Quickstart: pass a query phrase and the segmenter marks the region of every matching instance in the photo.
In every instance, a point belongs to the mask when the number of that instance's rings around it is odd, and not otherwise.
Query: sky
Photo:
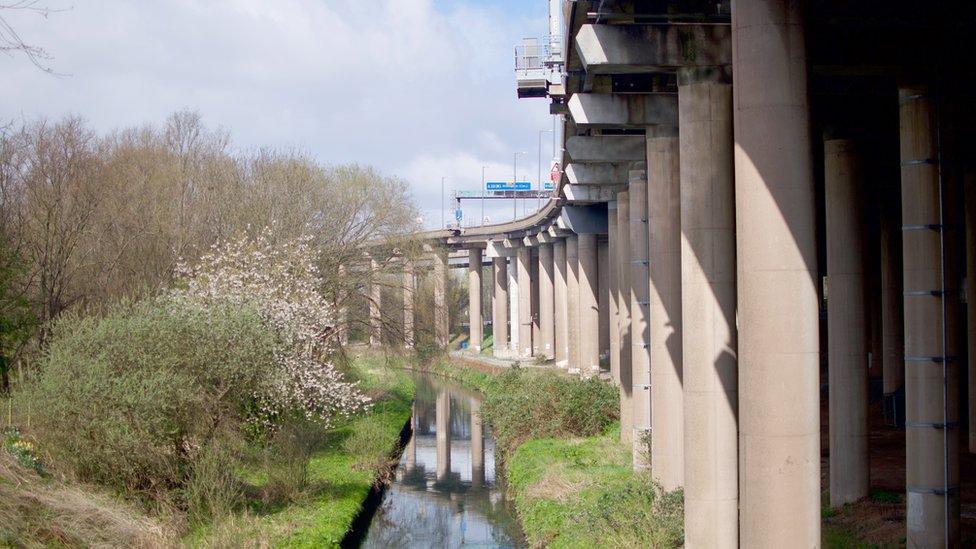
[[[61,77],[41,72],[23,56],[0,55],[0,121],[81,115],[99,132],[149,123],[161,124],[170,113],[187,108],[199,112],[208,126],[228,129],[238,150],[266,147],[304,150],[324,164],[361,163],[408,181],[427,228],[441,226],[441,177],[445,177],[447,221],[453,221],[452,190],[479,190],[483,165],[488,180],[512,180],[514,153],[518,150],[519,180],[538,180],[539,130],[553,128],[545,99],[517,100],[514,77],[514,45],[526,36],[541,36],[547,33],[547,1],[539,0],[40,0],[40,4],[56,10],[46,18],[32,12],[4,10],[3,15],[27,43],[43,47],[54,58],[46,63]],[[512,219],[512,204],[498,201],[486,211],[492,222]],[[546,179],[552,152],[552,134],[542,134],[542,176]],[[465,202],[465,225],[481,221],[481,201]]]

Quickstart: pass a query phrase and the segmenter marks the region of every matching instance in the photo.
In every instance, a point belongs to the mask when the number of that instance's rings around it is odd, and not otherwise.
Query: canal
[[[413,435],[408,442],[399,463],[394,481],[387,491],[369,527],[363,545],[367,548],[488,547],[517,548],[525,547],[524,539],[510,503],[505,498],[501,480],[496,474],[493,439],[489,428],[480,419],[481,395],[433,376],[417,376],[416,395],[412,419]]]

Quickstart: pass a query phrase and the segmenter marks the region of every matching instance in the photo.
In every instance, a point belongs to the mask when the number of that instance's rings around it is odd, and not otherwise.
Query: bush
[[[617,389],[598,379],[580,380],[555,373],[512,369],[491,380],[486,387],[486,396],[482,410],[485,419],[490,422],[503,456],[511,452],[526,440],[538,438],[577,437],[593,436],[601,433],[615,420],[619,418],[619,398]]]
[[[262,394],[276,381],[273,368],[275,337],[254,311],[246,307],[214,306],[206,309],[178,306],[165,299],[118,305],[101,318],[67,315],[54,326],[48,347],[31,382],[23,385],[14,396],[20,410],[31,410],[32,434],[41,442],[45,454],[83,480],[100,483],[163,505],[186,503],[179,496],[173,502],[173,490],[182,490],[199,470],[194,467],[205,459],[215,459],[213,445],[240,436],[241,428],[255,409],[254,395]],[[229,469],[233,464],[225,461],[222,466]]]
[[[564,533],[565,537],[581,542],[580,546],[669,548],[682,546],[683,540],[683,495],[681,491],[665,492],[646,475],[634,475],[626,480],[601,492],[592,505],[583,505],[569,531]]]

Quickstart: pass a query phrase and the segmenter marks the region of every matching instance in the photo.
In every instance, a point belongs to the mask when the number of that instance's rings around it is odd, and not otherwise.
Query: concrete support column
[[[576,234],[566,238],[567,301],[568,339],[568,372],[577,375],[581,373],[580,317],[579,262],[579,242]]]
[[[649,299],[650,284],[649,261],[649,236],[647,210],[648,205],[646,167],[643,162],[637,162],[630,173],[629,196],[630,219],[631,283],[631,312],[633,423],[633,464],[635,469],[642,470],[650,467],[650,458],[648,438],[651,434],[651,405]]]
[[[483,485],[485,480],[485,469],[484,464],[485,452],[484,443],[483,422],[480,410],[481,406],[481,401],[477,399],[471,399],[471,406],[470,420],[471,424],[471,453],[472,481],[473,485],[479,487]]]
[[[438,482],[444,482],[449,476],[451,469],[451,423],[450,419],[451,411],[451,407],[450,396],[448,392],[443,390],[438,393],[435,403],[436,439],[436,478]]]
[[[966,290],[968,329],[968,366],[969,440],[969,449],[970,453],[976,453],[976,181],[970,176],[966,183],[965,192],[965,226],[966,249]]]
[[[956,547],[959,543],[958,396],[958,360],[946,360],[956,354],[952,348],[953,315],[948,310],[952,296],[943,292],[950,291],[951,280],[944,269],[944,227],[941,178],[935,101],[925,86],[899,88],[900,105],[905,349],[906,409],[907,545],[911,547]]]
[[[558,367],[565,369],[568,365],[568,343],[569,335],[567,282],[568,274],[566,255],[566,240],[560,239],[553,246],[553,261],[555,274],[554,285],[554,318],[555,330],[554,334],[556,363]]]
[[[446,251],[439,251],[434,254],[434,311],[435,333],[435,345],[439,348],[444,349],[448,347],[449,343],[449,314],[448,305],[446,300],[447,284],[447,267],[448,259]]]
[[[739,390],[740,547],[816,547],[820,545],[819,305],[816,235],[816,206],[809,128],[806,58],[801,2],[797,0],[736,0],[732,15],[735,152],[735,185],[737,254]],[[686,330],[691,312],[683,310]]]
[[[530,299],[530,308],[532,351],[531,356],[542,356],[541,341],[541,332],[540,313],[539,309],[540,303],[539,297],[540,291],[538,247],[531,247],[529,259],[529,277],[531,290]]]
[[[509,311],[509,346],[510,356],[514,358],[519,358],[520,328],[520,320],[519,311],[520,299],[519,294],[520,287],[518,273],[518,260],[516,254],[511,257],[508,264]]]
[[[340,345],[348,345],[349,323],[348,307],[347,303],[348,295],[345,289],[347,274],[347,268],[343,265],[339,265],[338,270],[339,284],[341,289],[336,297],[337,305],[337,316],[338,338]]]
[[[548,360],[555,359],[555,331],[554,308],[555,304],[554,289],[554,281],[553,244],[542,244],[539,249],[538,265],[539,281],[539,294],[540,344],[541,354]]]
[[[598,279],[598,248],[597,235],[592,233],[578,235],[579,275],[578,281],[579,293],[579,330],[580,374],[584,379],[599,375],[599,342]]]
[[[863,208],[861,187],[866,183],[862,142],[838,139],[825,141],[825,194],[827,263],[829,438],[829,464],[830,506],[839,507],[867,496],[869,485],[868,454],[868,376],[864,268],[864,224],[861,213]]]
[[[382,345],[381,295],[381,291],[379,265],[377,260],[370,258],[370,272],[369,307],[369,320],[370,328],[369,343],[370,347],[378,347]]]
[[[405,261],[404,265],[402,282],[403,286],[404,316],[403,327],[404,346],[408,349],[413,348],[415,343],[414,322],[414,295],[415,291],[414,286],[415,282],[414,279],[413,266],[410,261]]]
[[[518,307],[519,331],[519,358],[523,359],[532,357],[533,353],[532,338],[533,325],[531,301],[531,249],[523,246],[518,248],[517,257],[517,270],[519,293]]]
[[[482,289],[481,279],[482,275],[482,250],[478,248],[469,249],[469,266],[468,271],[469,293],[469,347],[475,354],[480,354],[483,342],[482,304],[481,305]]]
[[[648,185],[648,217],[650,276],[649,313],[651,385],[651,415],[654,432],[651,460],[653,476],[668,492],[684,486],[684,432],[681,288],[681,224],[679,142],[675,128],[667,129],[658,128],[647,141]]]
[[[599,335],[599,364],[603,364],[609,360],[610,348],[610,301],[611,297],[609,259],[610,255],[608,239],[598,239],[597,257],[598,273],[598,311],[599,317],[598,321]]]
[[[735,547],[738,543],[738,383],[736,325],[735,191],[733,173],[732,87],[724,70],[717,69],[706,72],[679,72],[680,183],[681,270],[684,401],[685,481],[685,521],[686,543],[689,547]]]
[[[618,300],[619,286],[618,282],[619,260],[619,241],[617,203],[615,200],[608,203],[608,246],[609,256],[607,261],[601,264],[601,268],[607,265],[609,273],[609,339],[610,351],[609,355],[611,379],[615,385],[620,385],[620,354],[621,348],[620,341]]]
[[[621,352],[619,358],[621,433],[621,443],[631,444],[633,440],[633,394],[631,318],[631,269],[632,265],[630,241],[630,193],[625,191],[617,193],[618,245],[618,296],[618,328]]]
[[[901,210],[896,201],[886,201],[882,207],[880,228],[882,296],[883,366],[883,391],[886,396],[891,395],[904,386],[904,343],[902,261]],[[893,420],[894,410],[886,410],[889,421]]]
[[[508,348],[508,307],[509,303],[508,288],[508,276],[507,257],[494,257],[493,262],[493,276],[494,280],[493,291],[493,354],[497,357],[505,356]]]

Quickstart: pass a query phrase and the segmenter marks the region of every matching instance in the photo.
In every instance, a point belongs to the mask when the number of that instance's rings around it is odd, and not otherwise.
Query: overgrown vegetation
[[[599,435],[619,416],[619,397],[617,389],[598,379],[580,380],[549,371],[541,371],[513,368],[491,379],[484,389],[486,398],[482,409],[485,419],[491,423],[498,445],[504,456],[512,452],[524,442],[530,439],[584,437]]]

